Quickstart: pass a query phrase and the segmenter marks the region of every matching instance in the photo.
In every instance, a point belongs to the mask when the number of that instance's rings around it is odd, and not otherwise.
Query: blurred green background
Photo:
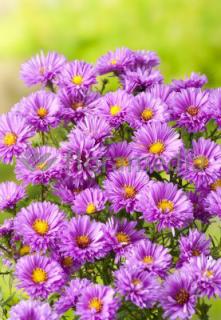
[[[20,100],[22,96],[27,95],[29,91],[23,84],[19,78],[19,67],[22,62],[43,49],[44,51],[55,50],[66,55],[70,59],[78,58],[94,62],[102,54],[117,47],[125,46],[135,49],[145,49],[157,51],[161,59],[161,70],[167,81],[189,75],[191,71],[205,73],[209,79],[208,87],[219,87],[221,82],[221,20],[220,16],[221,8],[221,0],[87,0],[0,0],[0,113],[9,110],[13,104]],[[221,303],[218,301],[213,304],[210,314],[212,320],[220,320],[221,308]],[[0,166],[0,181],[11,178],[11,170],[6,166]]]

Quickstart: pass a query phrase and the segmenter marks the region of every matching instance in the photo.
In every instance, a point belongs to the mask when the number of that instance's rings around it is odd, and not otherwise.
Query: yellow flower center
[[[178,293],[175,295],[175,299],[179,305],[183,305],[188,302],[189,298],[189,293],[184,289],[180,289]]]
[[[141,281],[140,280],[135,278],[135,279],[132,280],[132,284],[135,285],[140,285],[141,283]]]
[[[44,168],[48,165],[47,164],[46,162],[42,163],[38,163],[40,164],[36,165],[36,169],[41,170],[46,169]]]
[[[199,108],[195,106],[189,106],[186,110],[188,114],[190,114],[192,116],[196,116],[198,113],[199,112]]]
[[[72,257],[68,256],[66,257],[64,257],[62,263],[63,266],[66,267],[71,267],[73,265],[73,261]]]
[[[113,65],[116,65],[117,63],[117,59],[113,59],[109,62]]]
[[[82,236],[78,236],[76,239],[77,245],[80,246],[78,247],[83,249],[87,247],[88,247],[89,243],[90,245],[90,240],[88,236],[86,235],[80,235]]]
[[[162,199],[158,204],[157,207],[164,213],[169,211],[170,212],[174,209],[174,205],[173,202],[166,199]]]
[[[74,103],[73,103],[71,107],[72,107],[73,110],[78,110],[76,109],[83,108],[84,107],[84,103],[82,102],[76,102]]]
[[[158,141],[154,143],[149,146],[149,151],[150,153],[159,155],[165,151],[165,146],[163,142],[159,141]]]
[[[200,256],[201,253],[199,249],[193,249],[191,253],[192,253],[192,256]]]
[[[47,109],[43,107],[41,107],[37,110],[37,114],[41,119],[42,117],[42,119],[46,117],[48,113]]]
[[[11,146],[16,144],[18,136],[17,138],[17,135],[12,132],[9,132],[5,134],[4,139],[4,144],[8,146]]]
[[[47,273],[45,272],[46,271],[40,268],[37,268],[33,270],[32,275],[32,280],[36,283],[44,283],[47,279]]]
[[[127,186],[124,186],[124,190],[126,198],[134,198],[135,194],[136,196],[136,191],[134,187],[129,185],[125,185]]]
[[[72,82],[76,85],[81,85],[83,82],[83,77],[81,75],[77,75],[72,78]]]
[[[214,274],[215,273],[211,270],[206,270],[205,272],[205,276],[208,278],[212,278]]]
[[[94,204],[93,203],[89,203],[86,210],[86,213],[90,215],[90,214],[94,214],[96,212],[96,208]]]
[[[147,121],[151,119],[152,119],[153,115],[153,111],[149,108],[148,108],[144,109],[144,110],[141,114],[141,118],[145,121]]]
[[[46,220],[40,219],[36,219],[32,226],[36,233],[38,233],[38,234],[43,236],[43,235],[47,234],[48,230],[49,230],[49,226]]]
[[[26,255],[30,253],[30,247],[27,245],[25,245],[21,247],[19,251],[20,256],[22,256]]]
[[[200,156],[196,158],[193,161],[194,167],[200,170],[203,170],[207,168],[209,164],[209,161],[207,157],[203,156]]]
[[[210,185],[211,190],[217,191],[216,190],[220,188],[221,188],[221,179],[217,179],[215,182]]]
[[[129,162],[127,158],[123,157],[120,157],[116,159],[116,165],[117,169],[121,168],[122,167],[127,167],[129,164]]]
[[[101,299],[98,298],[94,298],[90,300],[89,304],[89,308],[92,309],[96,310],[97,313],[101,311],[103,307],[103,303],[102,303]]]
[[[146,256],[143,258],[143,262],[146,264],[152,264],[153,262],[153,257],[151,256]]]
[[[113,116],[115,116],[121,111],[121,107],[117,105],[114,105],[110,107],[110,114]]]
[[[130,243],[130,239],[128,235],[127,234],[123,232],[120,232],[116,234],[117,241],[122,244],[125,244],[126,245]]]

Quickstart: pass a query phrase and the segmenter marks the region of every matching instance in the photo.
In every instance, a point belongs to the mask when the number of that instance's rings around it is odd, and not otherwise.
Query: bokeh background
[[[193,71],[204,73],[208,76],[209,82],[208,87],[219,87],[221,82],[221,0],[0,0],[0,113],[6,112],[29,91],[23,84],[19,78],[19,69],[22,62],[43,49],[44,51],[55,50],[66,55],[70,59],[83,59],[93,63],[102,54],[117,47],[126,46],[132,49],[145,49],[157,51],[161,59],[161,70],[167,82],[174,78],[183,77]],[[210,320],[220,320],[221,308],[221,301],[215,301],[211,309]],[[0,165],[0,181],[13,178],[12,173],[9,167]],[[219,230],[215,232],[220,236]]]

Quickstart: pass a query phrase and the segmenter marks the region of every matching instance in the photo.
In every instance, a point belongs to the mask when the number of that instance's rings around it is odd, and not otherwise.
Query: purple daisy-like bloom
[[[149,70],[145,68],[138,68],[135,70],[128,70],[123,74],[122,74],[120,78],[122,84],[125,91],[132,94],[137,94],[141,92],[145,91],[151,88],[153,85],[162,83],[163,79],[163,78],[159,71],[157,70]]]
[[[36,202],[31,204],[26,208],[22,208],[20,212],[16,216],[14,220],[14,229],[17,234],[23,238],[23,241],[29,245],[33,251],[45,251],[48,249],[54,248],[59,241],[61,233],[65,226],[65,216],[63,212],[61,212],[58,206],[52,203],[48,202]]]
[[[221,127],[221,88],[219,88],[217,89],[212,91],[211,95],[210,96],[210,107],[208,108],[208,112],[210,112],[211,116],[216,122],[220,129]]]
[[[16,268],[15,275],[19,282],[18,286],[19,289],[23,289],[33,298],[47,298],[50,294],[59,290],[63,285],[65,281],[65,276],[63,270],[57,262],[47,257],[36,254],[37,255],[30,255],[20,258],[16,264]]]
[[[148,68],[152,68],[160,64],[160,60],[158,56],[155,52],[151,51],[141,50],[135,50],[137,51],[133,51],[134,61],[134,66],[137,67],[144,67],[148,69]]]
[[[188,236],[182,236],[179,241],[180,256],[179,257],[179,264],[183,264],[184,262],[188,262],[193,257],[199,256],[199,255],[203,254],[207,257],[210,253],[210,246],[211,242],[207,239],[205,234],[204,233],[200,233],[197,229],[193,230],[190,230]]]
[[[100,188],[96,187],[94,188],[88,188],[84,190],[77,195],[76,195],[75,199],[73,203],[73,207],[72,208],[74,212],[81,215],[84,214],[92,215],[97,213],[101,211],[105,208],[106,199],[104,193]]]
[[[193,280],[197,285],[200,296],[205,296],[205,295],[209,298],[213,297],[217,295],[221,298],[221,259],[215,260],[211,257],[204,256],[206,255],[202,255],[191,259],[189,264],[185,264],[182,271],[192,275]]]
[[[192,88],[183,89],[179,92],[172,95],[170,101],[171,115],[172,119],[176,121],[177,126],[185,128],[189,132],[195,132],[202,131],[205,127],[206,124],[210,118],[208,113],[209,95],[209,91],[201,91],[200,89]]]
[[[127,67],[132,66],[132,65],[134,61],[134,55],[132,51],[130,49],[126,48],[118,48],[114,51],[110,51],[104,55],[99,58],[96,65],[96,70],[97,70],[99,74],[103,74],[111,72],[117,73],[118,74],[124,71]]]
[[[156,99],[160,99],[160,100],[168,105],[168,103],[169,97],[172,91],[170,86],[169,85],[161,84],[156,84],[152,87],[151,87],[149,91],[152,97]]]
[[[198,141],[193,140],[192,145],[192,149],[186,150],[182,150],[181,154],[179,174],[185,179],[193,183],[198,187],[205,187],[213,183],[215,179],[219,177],[220,173],[221,153],[221,147],[214,142],[209,139],[200,138]]]
[[[96,285],[91,285],[84,289],[77,303],[76,314],[79,315],[81,320],[112,320],[116,319],[116,313],[120,306],[120,301],[115,295],[115,291],[111,287],[94,284]]]
[[[78,262],[83,263],[88,262],[92,262],[96,259],[98,259],[106,255],[107,251],[104,248],[104,241],[102,228],[102,224],[98,222],[90,220],[90,217],[86,216],[80,216],[71,219],[68,223],[62,234],[61,245],[64,253],[71,257]]]
[[[8,163],[12,163],[13,157],[18,156],[27,148],[28,144],[28,139],[34,135],[35,133],[31,127],[27,124],[25,119],[18,115],[13,113],[7,113],[0,116],[0,158],[3,162]]]
[[[171,228],[173,231],[175,228],[179,229],[184,227],[193,220],[193,207],[191,202],[183,191],[182,189],[178,189],[177,185],[170,183],[160,182],[156,182],[149,185],[148,192],[144,192],[139,195],[139,198],[137,203],[136,210],[143,212],[144,219],[149,222],[153,222],[157,223],[157,227],[159,231],[166,228]]]
[[[96,143],[95,139],[85,135],[84,133],[79,130],[73,130],[69,135],[67,142],[62,143],[60,151],[62,158],[63,166],[66,171],[77,180],[87,180],[93,178],[101,171],[102,163],[102,159],[105,154],[106,149],[103,145]]]
[[[75,308],[80,296],[84,289],[88,287],[91,283],[89,280],[85,279],[75,279],[70,281],[69,286],[65,287],[64,291],[59,299],[55,304],[55,308],[56,312],[60,315],[64,313],[70,309],[71,308]]]
[[[76,122],[82,119],[90,110],[90,105],[97,100],[100,96],[97,92],[93,92],[88,90],[70,92],[65,88],[63,88],[58,91],[58,97],[60,101],[61,107],[61,108],[59,113],[60,117],[66,121],[71,121]]]
[[[22,180],[26,184],[32,183],[33,184],[47,184],[50,180],[61,177],[63,172],[61,166],[61,157],[57,149],[53,147],[49,146],[40,146],[42,147],[31,148],[33,147],[28,148],[17,160],[15,171],[17,180]]]
[[[204,203],[205,207],[210,214],[213,215],[217,215],[220,219],[221,217],[221,190],[220,188],[215,191],[211,191],[206,198]]]
[[[59,316],[53,311],[48,303],[46,303],[38,301],[26,300],[28,301],[22,300],[16,305],[11,308],[10,313],[9,320],[59,320]]]
[[[64,56],[59,54],[55,52],[50,52],[46,55],[42,52],[41,51],[39,55],[38,53],[35,57],[33,57],[22,65],[21,68],[21,77],[27,86],[32,86],[36,84],[41,84],[45,86],[49,83],[54,81],[56,78],[60,73],[66,62],[66,60]]]
[[[106,223],[103,228],[105,242],[105,246],[107,246],[108,250],[113,250],[116,254],[116,260],[119,260],[123,255],[123,257],[131,251],[136,243],[141,240],[145,238],[144,230],[136,230],[137,222],[133,221],[127,221],[127,219],[123,219],[121,220],[113,218],[110,218]]]
[[[144,169],[148,168],[151,172],[155,169],[157,170],[168,169],[172,160],[177,156],[182,145],[183,145],[178,133],[167,125],[159,122],[153,122],[147,124],[136,131],[133,140],[132,146],[133,150],[133,154],[135,158],[139,159],[139,163]]]
[[[178,92],[182,90],[182,89],[193,88],[200,88],[204,86],[208,81],[206,75],[202,74],[203,75],[196,73],[192,72],[189,78],[186,77],[184,80],[173,80],[171,85],[172,89],[173,90]]]
[[[169,113],[167,105],[160,99],[153,98],[151,94],[149,93],[145,93],[143,92],[135,97],[134,100],[132,107],[128,110],[127,119],[131,127],[137,129],[144,125],[144,124],[149,123],[153,121],[167,122],[168,121],[170,116]]]
[[[110,173],[108,177],[104,182],[104,187],[106,195],[108,199],[111,203],[111,209],[116,213],[122,209],[125,208],[127,212],[131,213],[134,209],[135,205],[137,201],[138,194],[143,190],[145,190],[149,182],[148,175],[143,171],[139,171],[133,170],[129,168],[123,168],[125,169],[118,170]]]
[[[200,220],[204,223],[208,223],[212,216],[213,216],[205,207],[205,199],[207,196],[208,192],[203,190],[202,190],[198,192],[191,192],[187,193],[187,194],[193,205],[193,212],[194,218]]]
[[[168,251],[168,249],[163,247],[162,245],[156,244],[147,239],[140,241],[133,247],[132,253],[131,251],[126,258],[126,264],[129,266],[136,265],[136,267],[142,269],[140,270],[145,270],[155,274],[163,278],[171,266],[172,258]]]
[[[161,291],[160,302],[164,310],[164,317],[172,320],[183,319],[181,320],[191,319],[195,311],[196,304],[197,300],[197,283],[193,281],[192,277],[187,273],[178,271],[173,274],[167,277],[164,283],[163,287]]]
[[[82,264],[77,261],[72,257],[66,253],[63,252],[63,249],[62,244],[58,243],[57,247],[56,245],[56,250],[54,250],[50,253],[52,253],[51,258],[59,263],[62,268],[64,272],[68,277],[77,271],[81,268]]]
[[[96,72],[94,68],[91,64],[84,62],[85,61],[74,60],[74,61],[67,63],[64,67],[59,77],[59,86],[62,88],[66,88],[68,92],[72,93],[76,91],[78,91],[82,92],[85,90],[89,89],[92,85],[96,83]]]
[[[3,224],[1,225],[0,226],[0,237],[11,234],[13,232],[14,224],[14,219],[12,218],[8,219],[5,219]]]
[[[44,91],[43,89],[32,94],[25,98],[21,102],[21,112],[22,116],[26,119],[27,123],[33,127],[37,131],[48,132],[51,127],[56,127],[59,123],[60,120],[58,115],[59,109],[60,111],[61,106],[57,97],[54,93]]]
[[[125,142],[127,141],[121,141],[123,142],[113,143],[109,145],[108,144],[108,149],[106,155],[107,158],[106,165],[107,172],[109,172],[126,167],[129,167],[131,163],[130,163],[132,159],[132,149],[130,143]]]
[[[117,128],[125,121],[125,118],[126,114],[131,107],[133,102],[133,97],[122,90],[118,90],[118,91],[108,93],[96,101],[96,107],[94,110],[94,114],[99,115],[97,116],[102,116],[112,127]]]
[[[90,115],[86,115],[85,118],[78,123],[76,128],[86,135],[96,140],[97,143],[102,142],[108,137],[112,136],[111,129],[111,128],[108,122],[103,119],[102,116]]]
[[[147,271],[141,270],[140,269],[127,266],[124,266],[114,273],[115,279],[115,284],[116,290],[128,300],[132,302],[136,305],[142,309],[145,308],[152,308],[154,304],[158,300],[159,294],[160,285],[156,277]]]
[[[15,183],[11,181],[7,181],[0,184],[0,210],[11,209],[13,209],[18,202],[26,197],[26,194],[25,189],[23,185],[18,185]]]

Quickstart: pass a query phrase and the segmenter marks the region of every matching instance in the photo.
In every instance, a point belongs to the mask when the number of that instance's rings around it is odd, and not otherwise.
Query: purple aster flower
[[[211,191],[206,198],[204,204],[207,211],[212,215],[217,215],[220,219],[221,217],[221,190],[220,188],[215,191]]]
[[[172,119],[176,121],[177,126],[185,128],[189,132],[196,132],[204,130],[205,126],[209,119],[208,110],[209,99],[209,95],[208,91],[201,91],[200,89],[192,88],[187,89],[183,89],[179,92],[172,95],[170,101],[171,115]]]
[[[19,281],[18,286],[19,289],[24,289],[28,293],[30,297],[35,298],[47,298],[50,294],[59,290],[63,285],[65,281],[65,276],[63,271],[59,264],[55,261],[45,256],[41,256],[37,254],[35,255],[30,255],[20,258],[16,264],[16,268],[15,275]]]
[[[188,236],[182,236],[179,241],[180,257],[179,256],[180,261],[179,261],[181,265],[184,262],[188,262],[193,257],[199,256],[199,255],[203,254],[207,257],[210,253],[210,244],[211,244],[210,240],[207,240],[206,236],[204,233],[200,233],[197,229],[193,230],[190,230]]]
[[[196,304],[197,300],[197,283],[193,281],[192,277],[187,273],[178,271],[173,274],[167,277],[162,289],[161,294],[160,303],[164,310],[164,317],[172,320],[183,319],[181,320],[191,319],[195,311]]]
[[[63,249],[62,244],[58,244],[55,251],[54,249],[52,252],[51,258],[59,263],[63,270],[66,275],[69,276],[76,272],[77,271],[81,268],[82,264],[77,261],[72,257],[66,253],[63,252]]]
[[[134,60],[134,66],[137,67],[141,67],[150,68],[150,69],[160,64],[160,60],[158,56],[155,52],[151,51],[141,50],[137,50],[133,52]]]
[[[111,287],[94,284],[96,285],[91,285],[84,289],[77,303],[76,314],[79,315],[81,320],[112,320],[116,319],[116,315],[117,311],[120,306],[119,298],[115,297],[115,291]]]
[[[152,172],[155,168],[157,170],[168,169],[170,165],[170,161],[174,159],[177,156],[182,145],[182,141],[179,137],[179,134],[177,133],[171,128],[166,124],[163,124],[159,122],[153,122],[147,124],[136,131],[134,136],[132,145],[134,157],[139,159],[139,163],[144,169],[147,168]]]
[[[146,172],[142,171],[138,171],[125,168],[124,169],[118,170],[110,173],[108,177],[104,182],[104,186],[107,198],[111,203],[111,209],[116,213],[122,209],[125,208],[127,212],[133,212],[135,205],[137,201],[138,194],[143,190],[145,190],[148,184],[149,180],[148,176],[147,176]]]
[[[94,109],[94,114],[98,115],[99,116],[103,115],[102,116],[112,127],[117,128],[125,121],[125,116],[128,111],[131,107],[133,102],[133,97],[129,95],[124,91],[123,90],[119,90],[115,92],[110,92],[96,101],[96,109]]]
[[[5,219],[3,224],[1,225],[0,226],[0,237],[11,234],[13,231],[14,223],[14,219],[12,218],[8,219]]]
[[[40,90],[21,100],[21,112],[22,116],[26,119],[27,123],[33,127],[36,131],[40,131],[45,132],[50,131],[50,127],[56,127],[59,123],[60,120],[58,116],[58,113],[61,107],[58,100],[57,96],[53,93],[44,91],[45,90]]]
[[[127,141],[121,141],[123,142],[113,143],[109,145],[108,144],[108,149],[106,154],[107,160],[106,164],[106,168],[108,172],[118,169],[130,166],[132,158],[132,151],[131,144],[126,142]]]
[[[33,184],[47,184],[51,180],[56,178],[60,178],[63,172],[61,166],[61,157],[57,149],[53,147],[47,146],[40,147],[34,148],[31,147],[26,150],[25,153],[20,156],[17,160],[15,170],[16,176],[18,180],[22,180],[26,184],[32,183]]]
[[[63,88],[59,90],[58,95],[59,101],[60,99],[61,108],[59,113],[60,117],[66,121],[71,121],[76,122],[83,118],[90,110],[90,104],[91,104],[97,100],[100,96],[97,92],[93,92],[88,90],[70,92],[65,88]]]
[[[173,90],[178,92],[182,90],[182,89],[193,88],[200,88],[204,86],[208,81],[206,75],[202,74],[203,75],[196,73],[192,72],[189,78],[186,77],[184,80],[173,80],[171,86]]]
[[[80,216],[76,218],[73,218],[68,222],[64,232],[62,234],[61,244],[62,246],[63,252],[70,256],[75,260],[82,263],[87,262],[92,262],[96,259],[103,257],[107,253],[104,249],[104,241],[103,237],[102,224],[95,221],[91,221],[88,216]]]
[[[127,92],[135,95],[146,90],[151,88],[153,85],[162,83],[163,79],[163,78],[159,71],[157,70],[149,70],[145,68],[138,68],[135,70],[128,70],[123,74],[122,74],[120,78],[124,89]]]
[[[25,119],[18,115],[11,113],[7,113],[0,116],[0,158],[3,162],[8,163],[12,163],[13,157],[18,156],[27,148],[28,143],[28,139],[34,135],[35,133],[31,127],[27,124]]]
[[[144,124],[154,121],[167,122],[169,119],[169,114],[167,105],[160,99],[153,98],[151,94],[149,93],[144,93],[144,92],[134,97],[134,102],[132,106],[128,111],[127,118],[127,120],[132,128],[138,129],[139,128]]]
[[[94,115],[86,115],[84,119],[80,121],[77,125],[77,129],[81,131],[86,135],[96,140],[97,143],[101,142],[112,135],[111,132],[111,128],[107,121],[106,121],[101,117]]]
[[[96,187],[94,188],[88,188],[82,191],[77,195],[76,195],[75,199],[73,203],[73,207],[72,208],[74,212],[81,215],[84,214],[92,215],[97,213],[101,211],[105,208],[106,199],[104,195],[104,193],[100,188]]]
[[[157,182],[150,184],[148,192],[144,192],[140,194],[137,203],[136,210],[143,212],[144,219],[149,222],[153,222],[157,223],[157,227],[159,231],[166,228],[170,228],[173,230],[175,228],[179,229],[184,227],[193,220],[193,207],[191,202],[188,198],[186,194],[173,183]]]
[[[14,229],[18,236],[23,237],[23,241],[29,245],[33,251],[45,251],[50,248],[54,248],[59,241],[61,233],[63,230],[65,223],[65,217],[64,213],[60,211],[58,206],[49,202],[36,202],[31,204],[26,208],[22,208],[15,218],[14,223]]]
[[[139,270],[141,269],[125,266],[124,266],[114,273],[115,277],[115,285],[117,290],[121,295],[125,296],[125,299],[130,301],[142,309],[145,308],[152,308],[154,304],[157,300],[159,295],[158,290],[159,292],[160,287],[159,283],[156,277],[147,271]]]
[[[151,87],[149,91],[152,97],[156,99],[160,99],[160,100],[168,105],[168,103],[169,97],[172,91],[170,86],[169,85],[161,84],[155,84],[155,85]]]
[[[35,57],[33,57],[22,65],[21,68],[21,77],[27,86],[32,86],[36,84],[41,84],[45,86],[49,83],[54,81],[56,78],[60,73],[66,62],[66,60],[64,56],[60,55],[55,52],[50,52],[46,55],[42,52],[41,51],[39,55],[38,53]]]
[[[192,149],[188,150],[184,150],[181,153],[181,163],[179,173],[183,178],[193,183],[198,187],[205,187],[210,184],[214,182],[215,179],[219,177],[220,173],[221,153],[221,147],[214,142],[208,139],[201,138],[197,141],[193,140],[192,145]]]
[[[191,192],[187,193],[187,194],[193,205],[193,212],[194,218],[200,220],[204,223],[208,223],[212,216],[213,216],[205,207],[205,199],[207,196],[208,192],[203,190],[202,190],[198,192]]]
[[[95,178],[96,174],[97,174],[101,171],[102,163],[102,159],[105,154],[106,149],[103,145],[96,143],[95,139],[91,138],[90,136],[86,136],[84,133],[79,130],[73,130],[69,135],[67,142],[62,143],[60,152],[62,157],[63,165],[67,172],[77,180],[87,180],[91,178]]]
[[[168,253],[168,249],[163,247],[162,245],[156,244],[147,239],[140,241],[133,247],[133,251],[129,253],[127,257],[126,264],[129,266],[136,265],[136,267],[142,269],[140,270],[145,270],[155,274],[161,277],[165,277],[168,270],[171,266],[172,258],[170,254]]]
[[[211,116],[216,122],[220,129],[221,127],[221,88],[219,88],[217,89],[212,91],[211,95],[210,96],[210,105],[208,109],[208,112],[210,112]]]
[[[0,210],[11,209],[13,209],[18,202],[26,197],[26,194],[24,186],[21,185],[17,185],[17,184],[11,181],[6,181],[8,182],[1,183],[0,186]]]
[[[48,303],[46,303],[38,301],[26,300],[28,301],[22,300],[16,305],[12,307],[9,313],[10,313],[9,320],[59,320],[59,318],[57,314],[53,311]]]
[[[55,309],[56,311],[59,315],[64,313],[70,309],[71,308],[75,308],[81,294],[84,290],[84,289],[88,287],[91,283],[89,280],[85,279],[75,279],[70,281],[69,286],[65,287],[64,291],[59,299],[56,303],[55,305]]]
[[[119,48],[114,51],[110,51],[106,54],[100,57],[97,62],[96,66],[96,70],[97,70],[99,74],[103,74],[111,72],[117,73],[118,74],[122,72],[128,67],[132,65],[134,61],[134,55],[132,51],[127,48]]]
[[[59,77],[59,86],[62,88],[66,88],[68,92],[73,93],[76,91],[84,92],[82,91],[89,89],[92,85],[96,83],[96,73],[94,68],[92,65],[85,62],[84,61],[74,60],[74,61],[67,63],[64,67]]]
[[[133,221],[127,221],[127,219],[123,219],[121,220],[113,218],[110,218],[106,223],[103,228],[105,243],[106,247],[107,245],[108,250],[113,250],[116,254],[117,261],[123,256],[133,250],[134,244],[135,244],[139,241],[145,238],[144,230],[136,230],[137,222]]]
[[[221,298],[221,259],[215,260],[211,257],[204,256],[206,255],[202,255],[198,257],[192,258],[189,264],[184,265],[183,269],[185,273],[191,274],[193,279],[192,281],[197,284],[198,290],[201,296],[205,296],[205,295],[209,298],[213,297],[217,295]]]

